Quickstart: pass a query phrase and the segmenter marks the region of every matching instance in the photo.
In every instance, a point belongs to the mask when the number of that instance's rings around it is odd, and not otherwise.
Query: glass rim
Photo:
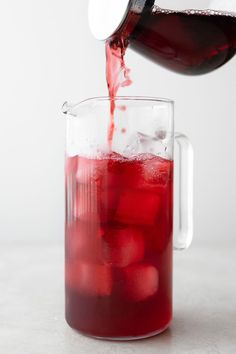
[[[127,102],[146,102],[150,103],[152,102],[157,104],[160,103],[165,103],[165,104],[174,106],[175,101],[171,99],[158,97],[146,96],[117,96],[113,99],[112,99],[108,96],[98,96],[96,97],[88,98],[74,104],[70,104],[67,100],[63,105],[62,108],[62,112],[65,114],[70,113],[71,110],[75,109],[81,105],[86,104],[100,102],[111,102],[112,100],[116,101]]]
[[[77,104],[80,104],[93,101],[113,101],[111,100],[118,101],[146,101],[150,102],[149,101],[169,103],[173,104],[174,102],[174,100],[166,98],[150,96],[117,96],[113,99],[112,99],[108,96],[97,96],[99,97],[94,97],[83,100]]]

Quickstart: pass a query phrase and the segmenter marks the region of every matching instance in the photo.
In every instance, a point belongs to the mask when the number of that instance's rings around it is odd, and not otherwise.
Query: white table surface
[[[213,354],[236,354],[236,245],[227,247],[209,245],[205,248],[195,245],[188,251],[175,254],[174,295],[174,320],[171,328],[161,335],[145,340],[130,342],[111,342],[92,339],[83,336],[68,327],[64,320],[63,256],[63,245],[42,243],[17,243],[2,244],[0,251],[0,354],[7,354],[137,354],[173,354],[198,354],[202,353]]]

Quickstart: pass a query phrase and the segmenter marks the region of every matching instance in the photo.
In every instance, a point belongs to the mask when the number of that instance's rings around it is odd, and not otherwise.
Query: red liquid
[[[79,157],[68,158],[66,171],[67,189],[66,257],[66,319],[70,326],[84,333],[95,336],[113,338],[140,337],[161,331],[167,327],[172,317],[172,269],[173,169],[173,162],[151,155],[140,155],[136,160],[130,160],[113,153],[102,159],[90,159]]]
[[[152,5],[154,1],[148,1],[141,16],[130,13],[127,20],[118,36],[125,36],[130,42],[130,47],[157,63],[169,69],[183,74],[192,75],[204,74],[213,71],[228,62],[236,53],[236,19],[235,15],[222,12],[213,11],[187,10],[183,12],[166,11]],[[129,33],[129,26],[133,29]]]
[[[171,70],[188,75],[196,75],[208,73],[220,67],[230,60],[236,54],[236,18],[233,14],[208,10],[204,11],[196,10],[188,10],[181,12],[160,9],[159,7],[153,6],[153,0],[147,2],[141,15],[130,12],[120,30],[111,38],[106,42],[106,76],[109,94],[111,101],[110,113],[111,117],[108,138],[109,145],[112,152],[112,143],[115,127],[115,121],[114,117],[115,109],[115,98],[120,87],[129,86],[132,82],[129,76],[130,70],[126,67],[124,58],[128,45],[133,49],[157,63]]]
[[[111,116],[108,138],[109,145],[112,151],[112,142],[114,133],[115,125],[114,116],[116,104],[115,106],[115,99],[118,92],[119,88],[131,85],[132,81],[130,80],[129,75],[130,70],[126,67],[124,59],[125,54],[128,43],[122,38],[116,38],[118,39],[114,42],[107,41],[106,46],[106,76],[108,89],[110,100],[110,118]]]

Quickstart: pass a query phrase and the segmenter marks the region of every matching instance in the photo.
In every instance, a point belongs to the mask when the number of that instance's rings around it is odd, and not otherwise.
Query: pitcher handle
[[[174,250],[182,250],[187,249],[190,245],[192,241],[193,235],[193,159],[194,161],[193,153],[193,149],[192,145],[189,140],[186,136],[180,133],[175,133],[175,141],[178,145],[179,157],[179,175],[178,182],[180,187],[176,189],[179,191],[179,200],[177,224],[178,224],[177,229],[178,227],[177,236],[174,240]]]

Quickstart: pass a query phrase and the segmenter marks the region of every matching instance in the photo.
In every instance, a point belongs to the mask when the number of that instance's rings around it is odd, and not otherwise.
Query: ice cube
[[[155,139],[158,140],[165,140],[167,137],[167,130],[166,132],[165,128],[159,128],[155,133]]]
[[[115,153],[112,153],[102,160],[96,159],[79,158],[79,167],[77,173],[77,187],[74,205],[74,216],[82,220],[87,221],[92,220],[97,214],[97,218],[103,223],[108,221],[112,216],[116,210],[121,182],[122,167],[121,156]]]
[[[103,232],[98,224],[91,222],[88,223],[77,220],[66,227],[66,258],[73,260],[82,260],[91,262],[95,263],[100,262],[102,258],[101,255],[101,235]]]
[[[124,156],[127,158],[132,158],[138,156],[136,155],[140,153],[140,138],[138,134],[136,135],[131,135],[129,139],[126,146],[125,147],[122,152],[123,156]]]
[[[137,264],[124,268],[123,273],[124,279],[124,283],[122,284],[123,288],[123,294],[128,300],[133,301],[141,301],[145,300],[151,296],[152,296],[158,291],[159,279],[159,275],[158,271],[154,266],[147,264]]]
[[[101,185],[102,183],[107,170],[108,160],[106,159],[91,159],[83,157],[79,157],[78,162],[78,167],[76,177],[78,183],[83,184],[92,184]]]
[[[73,289],[85,295],[96,296],[110,296],[112,289],[112,279],[111,268],[107,266],[103,265],[98,265],[81,262],[75,262],[66,265],[66,284]]]
[[[165,157],[165,152],[168,144],[169,143],[165,140],[167,136],[165,129],[160,129],[155,132],[155,136],[152,136],[138,132],[139,146],[139,153],[156,154],[160,154]]]
[[[103,158],[94,159],[90,159],[82,157],[79,157],[78,162],[78,167],[76,177],[78,183],[83,184],[95,184],[99,188],[107,188],[107,186],[114,187],[119,186],[121,162],[120,164],[121,156],[115,153],[112,153]]]
[[[160,195],[146,191],[131,189],[123,191],[121,194],[115,217],[116,221],[130,225],[153,225],[158,218],[159,213],[161,204]]]
[[[120,190],[117,188],[107,186],[103,188],[99,188],[94,184],[78,184],[75,192],[73,211],[74,217],[87,222],[91,221],[105,223],[113,219],[115,214],[119,199]]]
[[[135,263],[143,259],[144,253],[144,241],[142,233],[138,229],[130,227],[131,228],[115,229],[109,229],[102,238],[103,240],[103,260],[108,264],[115,267],[125,267],[133,263]]]
[[[96,185],[92,183],[89,183],[85,184],[77,184],[75,193],[74,194],[74,216],[80,220],[90,222],[99,220],[98,209],[98,205],[97,198],[98,190]]]
[[[173,162],[172,161],[155,156],[155,157],[150,158],[143,161],[142,170],[143,168],[143,177],[145,182],[151,187],[155,187],[157,188],[162,187],[162,188],[167,186],[171,176],[172,170],[172,166]]]
[[[139,189],[148,190],[151,192],[163,193],[166,189],[171,178],[173,162],[151,154],[140,154],[135,160],[124,161],[121,167],[120,178],[120,184],[121,188],[135,188]]]

